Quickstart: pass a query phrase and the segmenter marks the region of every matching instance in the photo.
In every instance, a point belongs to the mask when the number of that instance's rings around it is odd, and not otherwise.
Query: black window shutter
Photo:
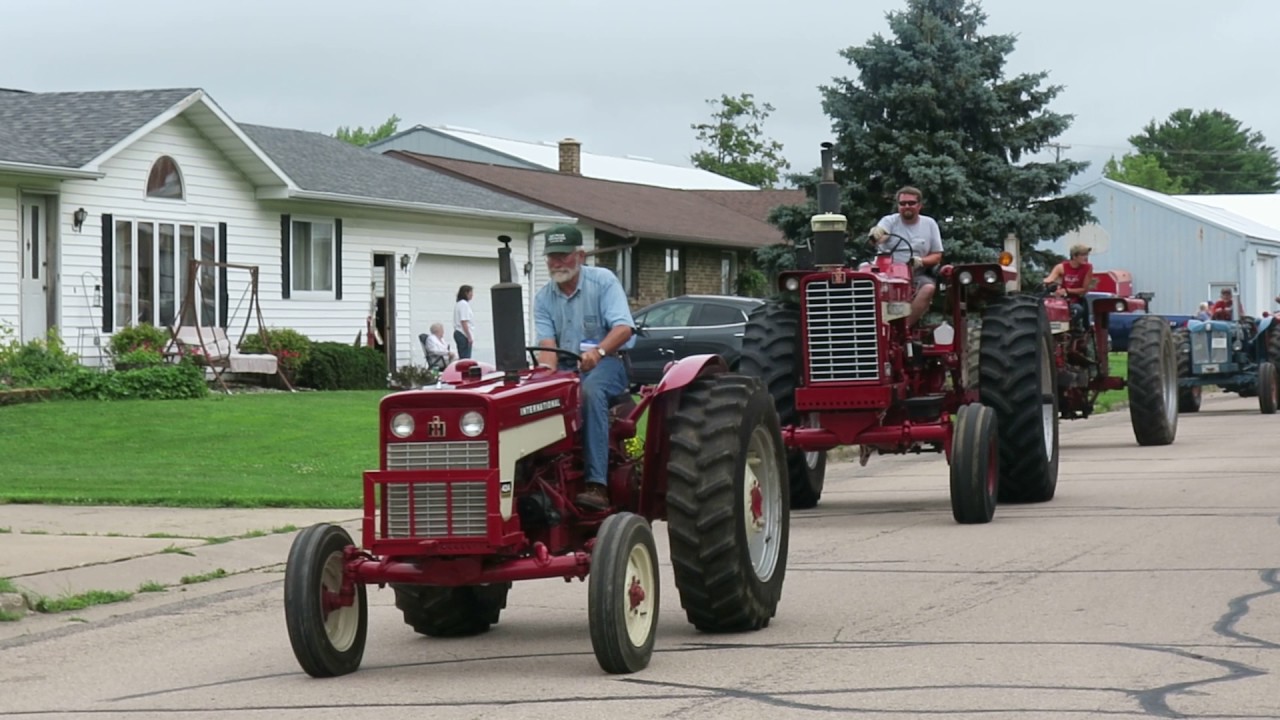
[[[291,218],[289,214],[281,214],[281,245],[282,251],[281,282],[282,299],[289,299],[291,290]]]
[[[114,258],[113,248],[114,230],[113,216],[109,214],[102,214],[101,222],[102,251],[101,255],[102,265],[102,332],[111,333],[114,329],[114,321],[113,314],[116,294],[113,280]]]
[[[219,325],[224,328],[228,327],[229,300],[228,281],[226,268],[218,268],[218,287],[220,312]],[[218,250],[218,261],[226,264],[228,255],[227,244],[227,223],[221,222],[218,226],[219,245]]]
[[[335,267],[334,271],[335,293],[335,299],[342,300],[342,219],[335,219],[334,236],[334,257]]]

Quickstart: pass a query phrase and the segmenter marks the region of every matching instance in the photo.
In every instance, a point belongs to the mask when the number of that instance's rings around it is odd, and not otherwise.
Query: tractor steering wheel
[[[909,253],[909,259],[917,256],[914,248],[906,237],[893,233],[888,233],[887,238],[892,238],[893,242],[886,247],[881,243],[877,243],[875,247],[875,256],[892,256],[896,251],[900,245],[905,244]]]
[[[528,351],[533,365],[535,368],[539,366],[538,357],[538,353],[545,352],[552,352],[558,356],[573,360],[576,366],[581,362],[581,355],[577,353],[557,347],[531,346],[525,346],[526,351]]]

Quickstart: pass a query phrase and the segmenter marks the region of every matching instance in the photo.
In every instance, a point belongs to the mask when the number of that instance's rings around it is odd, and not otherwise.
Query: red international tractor
[[[658,385],[616,399],[611,412],[609,491],[612,507],[602,512],[583,511],[571,501],[584,487],[578,372],[531,368],[526,355],[545,348],[526,347],[520,285],[511,282],[509,237],[499,251],[501,281],[493,290],[497,368],[466,359],[453,363],[433,386],[388,395],[380,402],[380,469],[364,473],[364,509],[360,545],[340,526],[320,523],[296,536],[286,565],[284,605],[289,637],[298,663],[313,677],[337,676],[357,670],[365,649],[368,620],[367,585],[390,586],[405,622],[420,634],[435,637],[477,634],[498,622],[513,581],[546,578],[587,580],[590,638],[600,666],[610,673],[636,672],[649,664],[659,612],[659,568],[651,521],[666,519],[676,587],[689,622],[706,632],[752,630],[766,627],[777,610],[786,568],[789,529],[788,488],[779,422],[770,397],[757,379],[729,373],[723,361],[712,355],[691,356],[670,366]],[[638,422],[647,422],[642,451],[635,450]]]
[[[839,189],[834,181],[831,144],[823,143],[817,214],[811,220],[811,246],[797,249],[797,270],[780,274],[781,296],[751,313],[744,336],[741,372],[761,378],[772,395],[782,422],[793,508],[814,508],[823,492],[827,451],[840,446],[859,445],[863,465],[872,454],[940,452],[949,460],[952,516],[960,523],[990,522],[998,501],[1046,502],[1054,496],[1058,469],[1058,400],[1052,336],[1043,304],[1037,297],[1009,293],[1005,285],[1017,279],[1010,253],[1002,254],[999,263],[942,266],[936,279],[939,296],[943,297],[945,320],[935,325],[906,325],[913,290],[911,270],[884,253],[854,269],[845,262],[846,220],[839,212]]]
[[[1042,293],[1054,338],[1055,363],[1058,376],[1059,406],[1063,420],[1087,418],[1093,413],[1099,395],[1104,391],[1128,389],[1129,414],[1135,438],[1140,445],[1167,445],[1173,443],[1177,433],[1179,396],[1177,347],[1168,319],[1147,313],[1151,295],[1130,296],[1130,286],[1122,273],[1102,273],[1098,291],[1086,294],[1090,319],[1080,314],[1073,318],[1069,301],[1053,295],[1057,284],[1048,285]],[[1127,355],[1128,365],[1127,378],[1111,374],[1110,361],[1111,337],[1110,326],[1113,313],[1142,313],[1133,320],[1129,334]]]

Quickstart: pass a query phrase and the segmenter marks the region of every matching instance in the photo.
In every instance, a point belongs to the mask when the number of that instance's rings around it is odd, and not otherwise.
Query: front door
[[[23,342],[45,338],[49,327],[49,286],[48,271],[51,266],[48,260],[49,239],[48,228],[50,220],[48,210],[49,203],[44,196],[23,195],[21,201],[22,230],[20,270],[21,322],[20,334]]]
[[[397,344],[395,336],[395,257],[389,254],[375,254],[373,258],[372,321],[382,341],[381,349],[384,353],[389,374],[397,371]]]

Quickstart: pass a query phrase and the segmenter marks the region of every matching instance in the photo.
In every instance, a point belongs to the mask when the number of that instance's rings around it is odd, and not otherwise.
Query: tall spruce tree
[[[846,48],[840,54],[859,70],[858,79],[836,78],[833,85],[822,87],[824,111],[833,121],[836,179],[842,186],[843,212],[849,217],[853,256],[865,255],[864,233],[882,216],[894,211],[895,190],[913,184],[924,192],[925,213],[940,222],[945,248],[944,263],[992,259],[1010,232],[1019,237],[1024,261],[1035,274],[1057,258],[1035,247],[1039,242],[1060,236],[1090,220],[1090,195],[1062,195],[1066,182],[1088,165],[1070,160],[1033,161],[1025,159],[1046,148],[1068,127],[1073,117],[1045,109],[1063,88],[1043,85],[1047,72],[1004,77],[1005,61],[1016,45],[1013,35],[980,35],[986,16],[977,2],[962,0],[908,0],[906,9],[887,13],[892,38],[876,34],[864,46]],[[792,179],[810,192],[809,205],[777,208],[770,218],[793,240],[808,236],[808,218],[814,210],[815,174]],[[778,262],[781,255],[776,247],[760,254],[762,263]],[[814,156],[821,139],[815,137]]]

